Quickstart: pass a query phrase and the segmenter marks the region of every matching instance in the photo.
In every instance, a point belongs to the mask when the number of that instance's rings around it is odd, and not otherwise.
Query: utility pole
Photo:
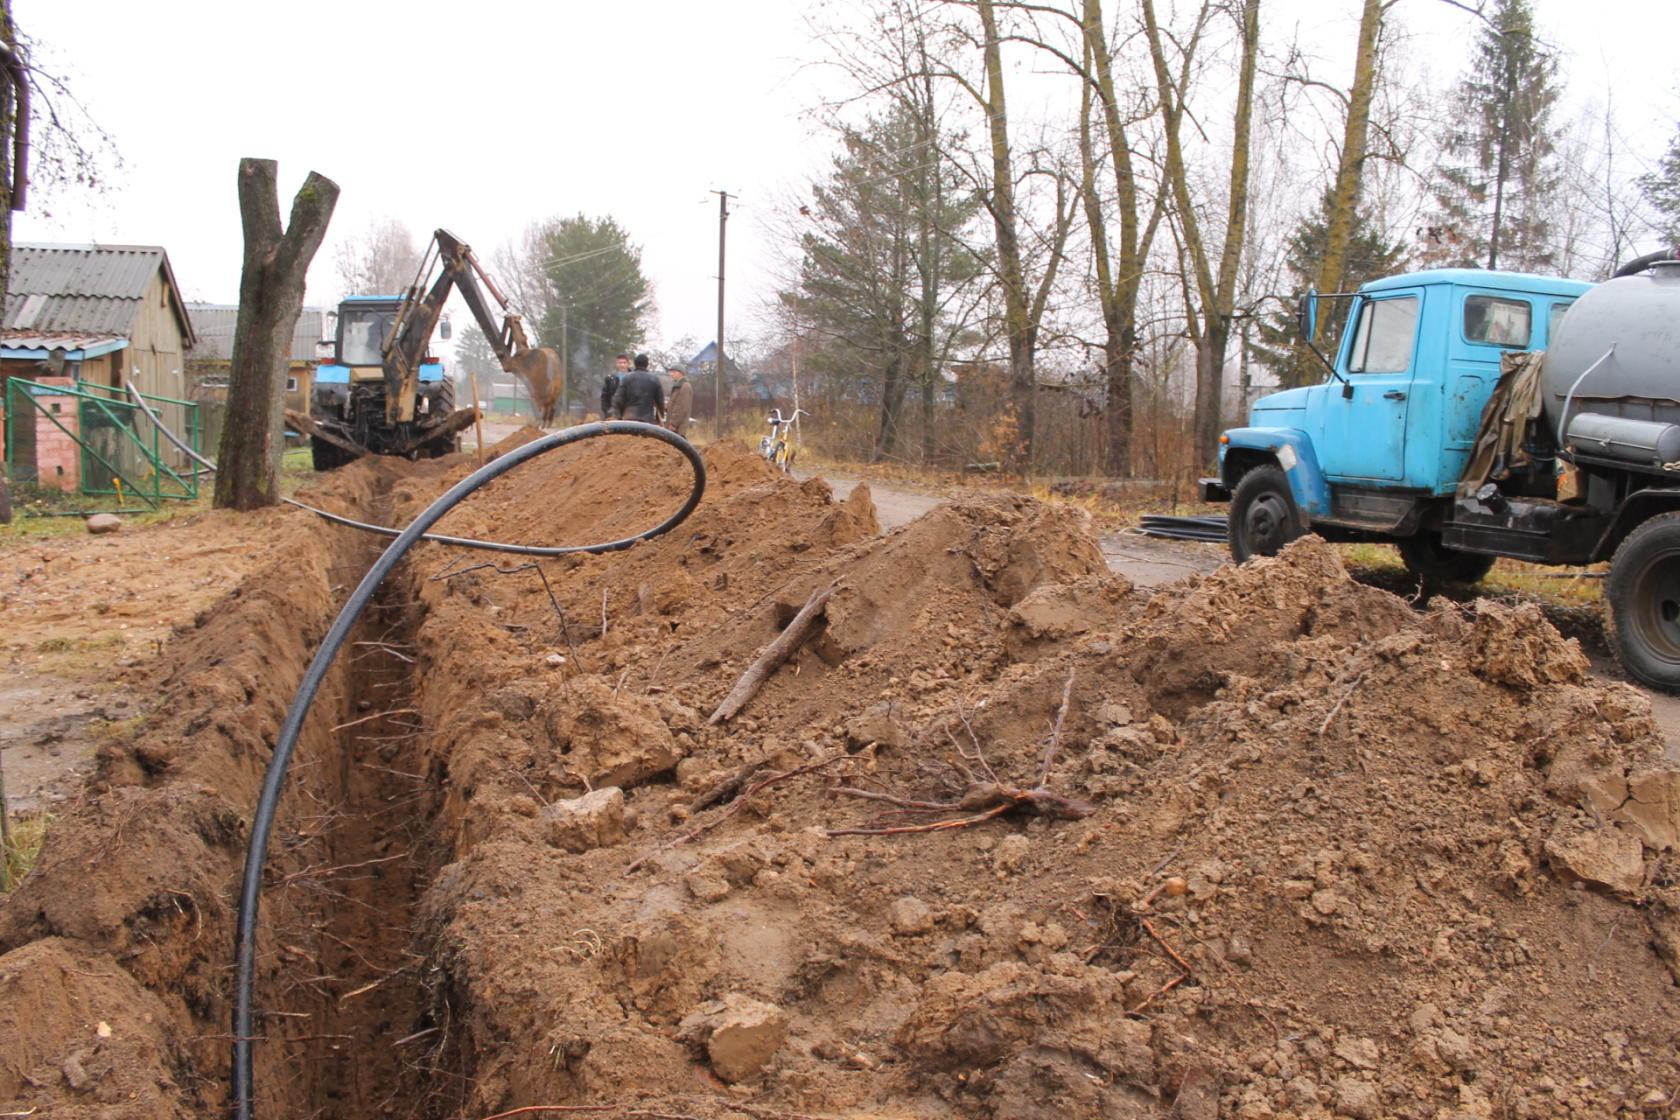
[[[726,191],[712,191],[720,197],[719,236],[718,294],[715,375],[715,438],[722,439],[724,435],[724,412],[725,312],[725,239],[728,214],[727,204],[730,194]]]

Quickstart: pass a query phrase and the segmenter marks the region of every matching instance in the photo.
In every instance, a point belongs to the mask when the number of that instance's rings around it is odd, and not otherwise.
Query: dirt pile
[[[1009,497],[949,506],[882,536],[862,489],[844,506],[723,444],[708,449],[708,500],[675,532],[617,554],[541,563],[420,547],[365,650],[400,655],[406,674],[369,681],[346,669],[309,750],[271,877],[259,1075],[266,1114],[484,1116],[534,1105],[597,1105],[689,1116],[1063,1117],[1413,1117],[1672,1116],[1680,1077],[1680,776],[1662,769],[1647,704],[1634,689],[1589,680],[1581,653],[1532,612],[1484,603],[1425,611],[1348,579],[1332,549],[1316,543],[1144,595],[1107,573],[1082,514]],[[106,765],[108,789],[0,920],[0,977],[55,1027],[0,1074],[0,1099],[65,1115],[208,1115],[224,1070],[217,1047],[167,1040],[225,1031],[228,882],[265,740],[341,580],[296,553],[295,602],[226,603],[222,626],[294,611],[251,639],[281,650],[253,681],[186,634],[160,670],[195,683]],[[551,545],[629,536],[681,502],[682,469],[668,448],[617,439],[564,448],[508,475],[448,517],[439,532]],[[449,462],[346,471],[324,499],[403,521],[471,464]],[[820,627],[732,721],[709,723],[715,705],[812,593],[831,591]],[[91,1070],[111,1037],[125,1040],[131,1105],[99,1100],[67,1070]],[[158,854],[109,884],[85,855],[121,838]],[[51,914],[68,876],[108,902],[81,923]],[[106,1038],[87,1021],[102,998],[119,1009]],[[10,1054],[25,1025],[0,1017],[0,1050]],[[22,988],[50,956],[64,980]],[[141,820],[122,799],[167,796]],[[108,973],[110,989],[85,994],[86,972]],[[376,910],[363,929],[333,915]]]

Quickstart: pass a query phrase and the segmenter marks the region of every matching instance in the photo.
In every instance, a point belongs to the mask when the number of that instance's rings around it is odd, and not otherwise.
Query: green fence
[[[199,477],[190,459],[166,441],[156,424],[119,390],[86,382],[70,386],[42,384],[13,377],[6,383],[5,463],[13,484],[41,484],[41,436],[60,435],[78,446],[81,495],[114,495],[124,504],[135,498],[156,509],[162,501],[197,498]],[[165,416],[165,421],[196,452],[202,436],[198,403],[141,394],[149,407]],[[75,426],[65,423],[69,415],[75,416]]]

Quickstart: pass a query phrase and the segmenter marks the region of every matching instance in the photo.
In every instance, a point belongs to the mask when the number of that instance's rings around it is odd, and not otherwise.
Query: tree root
[[[958,799],[946,801],[911,800],[887,793],[844,786],[832,788],[831,793],[883,802],[895,807],[879,816],[868,827],[826,830],[829,837],[852,835],[891,835],[948,830],[982,823],[1018,809],[1055,819],[1080,819],[1095,812],[1095,805],[1049,791],[1047,786],[1060,743],[1075,677],[1070,671],[1041,765],[1037,784],[1029,788],[1016,788],[995,780],[978,739],[964,717],[964,723],[975,746],[972,754],[957,747],[963,761],[977,764],[991,780],[972,782]],[[888,825],[886,821],[924,814],[964,814],[926,823]],[[973,771],[963,765],[960,772],[972,777]]]

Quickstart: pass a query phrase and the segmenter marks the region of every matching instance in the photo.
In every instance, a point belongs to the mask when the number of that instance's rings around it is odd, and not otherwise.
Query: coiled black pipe
[[[439,543],[475,549],[544,557],[556,557],[581,553],[601,553],[622,550],[645,538],[645,534],[607,543],[578,546],[555,547],[526,545],[434,534],[422,534],[419,539]],[[402,530],[359,521],[285,497],[284,502],[317,515],[330,522],[357,529],[393,537],[399,536]]]
[[[566,429],[530,442],[481,467],[438,498],[401,531],[365,574],[332,624],[304,674],[276,740],[253,817],[237,917],[235,947],[236,969],[233,1021],[232,1087],[236,1120],[251,1120],[254,1091],[251,1048],[256,929],[263,865],[288,765],[305,717],[333,659],[381,582],[429,527],[463,499],[485,484],[532,458],[568,444],[595,437],[618,434],[652,438],[671,445],[684,455],[694,472],[694,484],[684,505],[661,525],[626,540],[568,550],[589,552],[614,550],[665,533],[685,520],[697,506],[705,489],[705,468],[698,451],[682,436],[650,424],[627,421],[610,421]],[[473,543],[505,550],[529,547],[497,545],[493,542]]]

